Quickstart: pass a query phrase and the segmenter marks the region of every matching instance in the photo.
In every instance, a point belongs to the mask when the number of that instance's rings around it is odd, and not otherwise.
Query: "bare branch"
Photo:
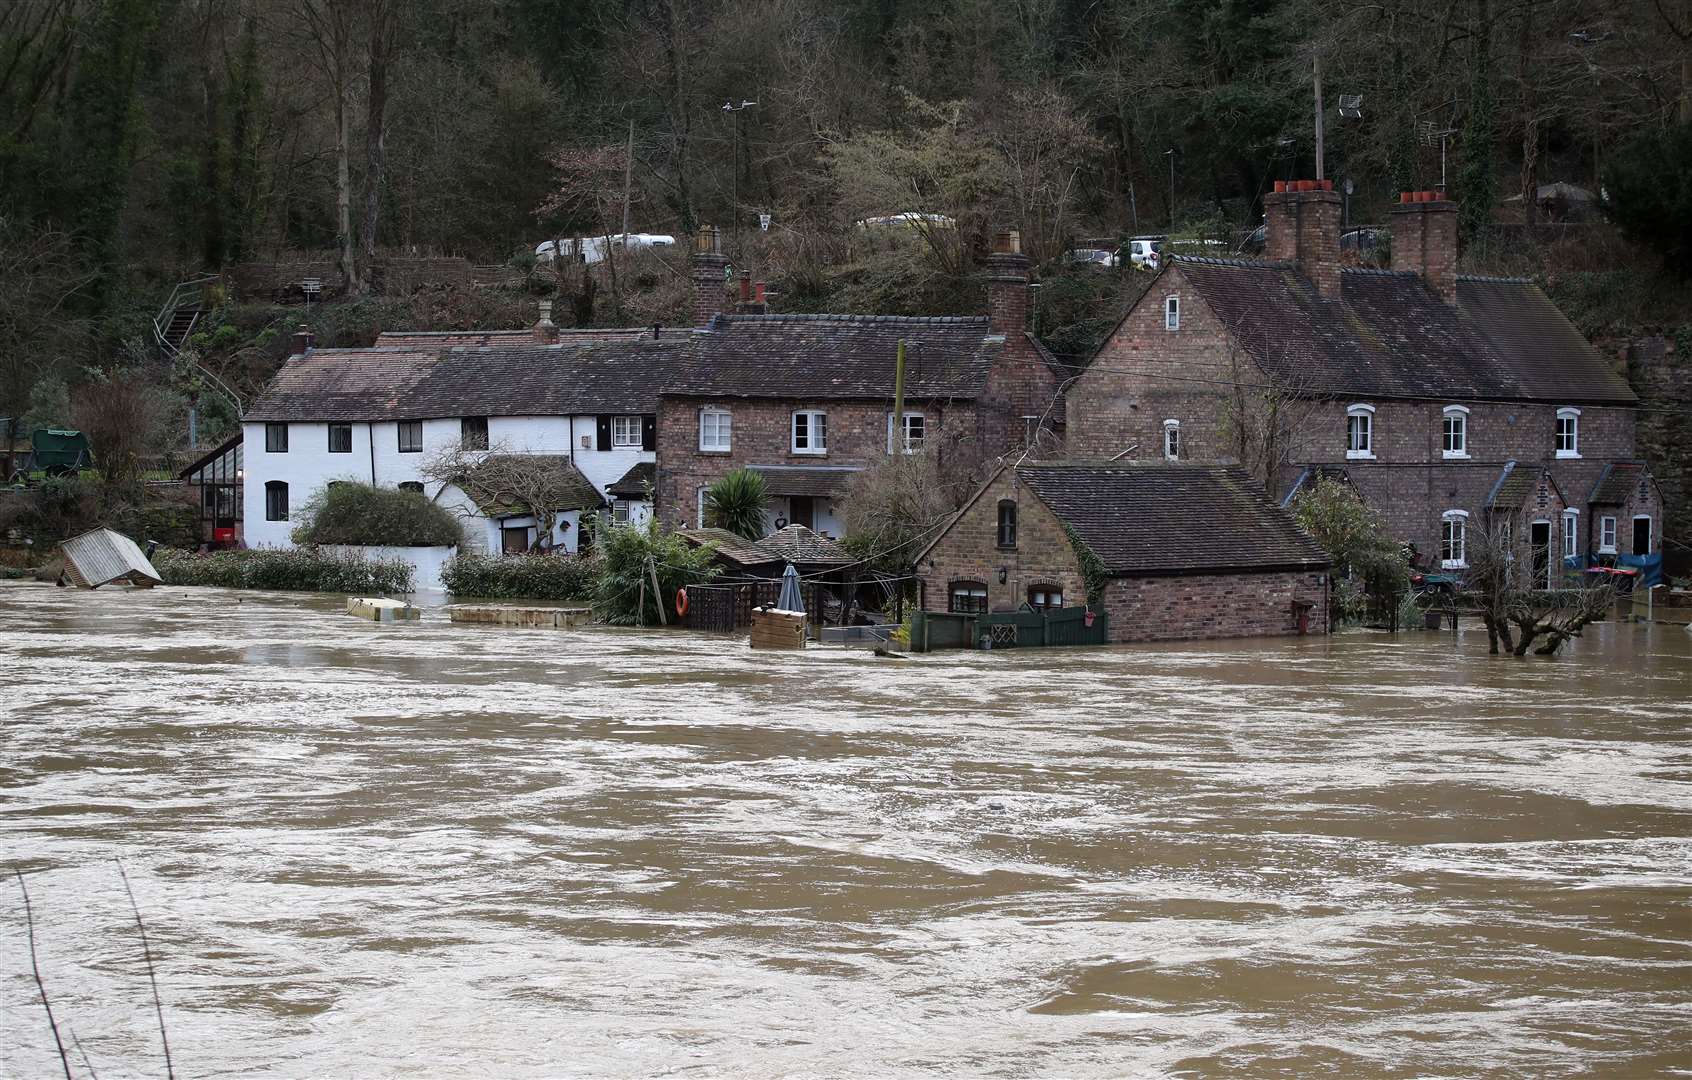
[[[121,860],[115,860],[134,914],[143,947],[143,953],[150,982],[157,1016],[167,1071],[167,1080],[174,1080],[174,1072],[165,1024],[150,947],[140,912]]]
[[[32,910],[26,884],[21,871],[13,870],[22,892],[24,902],[32,971],[61,1060],[63,1070],[66,1080],[73,1080],[67,1054],[54,1017],[38,964],[34,934]]]

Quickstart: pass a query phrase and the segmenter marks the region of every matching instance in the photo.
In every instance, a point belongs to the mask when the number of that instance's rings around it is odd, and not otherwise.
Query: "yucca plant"
[[[763,537],[768,495],[764,479],[761,474],[742,468],[727,473],[708,488],[705,497],[705,521],[708,526],[723,529],[753,541]]]

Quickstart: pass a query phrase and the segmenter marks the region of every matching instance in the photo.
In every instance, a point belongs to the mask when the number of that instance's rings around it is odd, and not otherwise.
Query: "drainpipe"
[[[376,466],[374,455],[374,440],[373,431],[374,427],[373,423],[367,422],[367,430],[371,479],[371,484],[373,488],[377,485]]]

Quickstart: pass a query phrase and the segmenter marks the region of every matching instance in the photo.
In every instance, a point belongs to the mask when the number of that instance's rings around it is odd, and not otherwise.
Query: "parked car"
[[[1128,253],[1131,264],[1136,267],[1155,271],[1160,265],[1164,240],[1160,235],[1156,237],[1139,237],[1130,239],[1127,246]]]
[[[1377,248],[1389,235],[1386,230],[1373,227],[1358,227],[1343,233],[1340,237],[1340,247],[1342,251],[1370,252]]]
[[[1076,248],[1067,252],[1065,257],[1072,263],[1083,264],[1105,269],[1114,268],[1119,265],[1119,257],[1117,253],[1105,249],[1091,248]]]
[[[592,265],[603,262],[608,251],[633,251],[657,249],[674,246],[675,240],[672,235],[632,233],[603,236],[578,237],[561,241],[563,246],[565,260]],[[536,246],[535,255],[542,263],[550,263],[558,258],[560,241],[546,241]]]

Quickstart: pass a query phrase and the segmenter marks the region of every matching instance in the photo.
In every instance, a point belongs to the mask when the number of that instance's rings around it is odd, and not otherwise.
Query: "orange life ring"
[[[677,590],[675,605],[675,610],[678,617],[685,616],[689,608],[689,602],[685,587]]]

